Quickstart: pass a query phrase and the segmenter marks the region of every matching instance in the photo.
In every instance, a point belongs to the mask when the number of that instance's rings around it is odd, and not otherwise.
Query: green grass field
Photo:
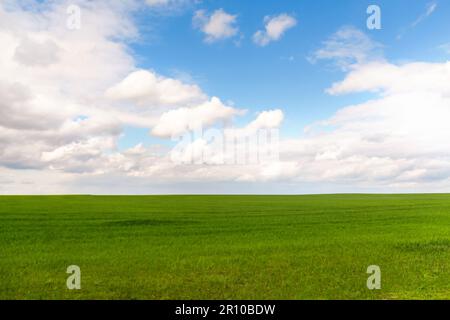
[[[326,195],[320,196],[110,196],[0,197],[0,299],[450,299],[450,195]],[[82,290],[66,289],[66,267],[77,264],[81,268]],[[368,265],[380,265],[382,273],[382,289],[370,291],[366,286]]]

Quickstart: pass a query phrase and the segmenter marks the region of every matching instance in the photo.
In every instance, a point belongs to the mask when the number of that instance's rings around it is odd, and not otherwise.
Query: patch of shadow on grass
[[[450,251],[450,240],[446,239],[440,239],[442,240],[423,241],[407,242],[396,245],[395,248],[402,251],[407,252],[413,252],[430,253],[443,252]]]
[[[189,225],[197,223],[196,221],[188,220],[167,220],[147,219],[139,219],[135,220],[131,220],[109,221],[103,224],[109,226],[127,227],[150,226],[180,226]]]

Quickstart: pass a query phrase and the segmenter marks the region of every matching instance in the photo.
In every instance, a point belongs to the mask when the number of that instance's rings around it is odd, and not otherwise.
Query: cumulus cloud
[[[109,98],[117,100],[130,100],[142,106],[152,107],[157,106],[171,106],[184,105],[198,101],[205,100],[206,96],[197,85],[186,84],[176,79],[169,78],[158,75],[151,71],[145,70],[139,70],[133,72],[119,83],[107,90],[106,94]]]
[[[248,123],[248,124],[241,128],[228,129],[227,132],[236,136],[241,136],[250,135],[254,134],[258,132],[258,130],[265,129],[276,129],[280,127],[284,119],[284,112],[280,109],[275,109],[273,110],[268,110],[260,112],[254,120]]]
[[[450,116],[450,97],[448,87],[443,84],[450,80],[450,63],[412,63],[400,65],[386,63],[382,64],[361,65],[352,70],[343,81],[335,84],[329,91],[335,94],[369,91],[378,93],[379,97],[364,103],[341,109],[332,117],[315,126],[317,131],[301,139],[284,142],[284,150],[289,156],[297,159],[301,165],[303,179],[334,181],[345,181],[352,184],[381,185],[387,187],[415,186],[419,187],[436,182],[444,182],[449,180],[450,153],[447,146],[450,136],[446,119]]]
[[[170,151],[171,160],[178,165],[188,164],[211,165],[215,167],[201,167],[202,174],[210,177],[214,176],[224,181],[230,180],[242,182],[248,182],[277,180],[283,177],[291,177],[292,170],[286,169],[295,167],[295,162],[279,162],[279,128],[283,122],[284,116],[283,112],[278,109],[264,111],[258,114],[254,120],[242,127],[229,126],[221,130],[215,128],[200,132],[184,135],[178,145]]]
[[[194,27],[202,31],[205,35],[205,41],[209,43],[224,39],[230,38],[238,34],[239,29],[236,25],[237,21],[237,15],[233,15],[226,12],[222,9],[218,9],[211,14],[208,13],[204,10],[200,10],[196,11],[193,20]]]
[[[447,82],[450,76],[450,63],[430,63],[418,62],[401,65],[396,65],[383,62],[376,62],[363,65],[351,71],[344,80],[334,84],[328,91],[330,94],[342,94],[354,92],[362,92],[366,91],[375,92],[379,92],[387,94],[419,92],[423,91],[447,95],[450,95],[450,88]]]
[[[104,96],[105,90],[119,82],[135,68],[134,61],[121,41],[135,39],[137,32],[129,18],[127,7],[123,2],[112,3],[104,1],[79,1],[83,11],[83,18],[81,28],[75,32],[66,28],[68,2],[53,2],[46,4],[29,3],[36,10],[29,10],[21,6],[21,2],[8,2],[0,4],[0,40],[2,44],[0,57],[0,165],[8,168],[25,169],[33,168],[43,170],[52,167],[57,161],[61,170],[71,170],[67,156],[55,156],[63,153],[72,155],[76,159],[75,152],[84,150],[81,146],[99,147],[101,144],[93,145],[92,141],[108,141],[106,145],[109,153],[115,150],[115,143],[122,133],[122,127],[126,125],[149,127],[157,117],[150,117],[146,113],[111,104]]]
[[[152,128],[152,134],[156,136],[169,138],[181,135],[189,131],[193,131],[208,127],[219,120],[227,120],[236,115],[242,114],[242,111],[236,109],[225,105],[217,97],[213,97],[211,100],[192,108],[181,108],[169,111],[163,114],[156,125]]]
[[[264,111],[258,114],[257,118],[246,126],[247,129],[252,130],[257,130],[263,128],[277,128],[280,126],[284,119],[284,114],[282,110],[278,109],[274,110]]]
[[[0,4],[0,40],[3,46],[0,55],[0,166],[12,169],[55,170],[77,174],[121,171],[130,167],[128,157],[117,149],[117,141],[122,137],[124,126],[139,127],[150,129],[159,124],[157,132],[165,125],[159,121],[163,112],[185,106],[189,111],[180,113],[181,118],[187,115],[192,120],[191,113],[205,118],[205,123],[210,124],[221,117],[228,118],[235,110],[207,97],[198,86],[185,83],[179,80],[159,75],[152,71],[137,69],[125,42],[136,38],[138,33],[131,19],[131,13],[128,8],[135,9],[135,1],[118,2],[100,1],[80,1],[83,17],[81,28],[75,31],[66,28],[67,8],[70,2],[49,2],[45,5],[33,4],[36,10],[29,10],[15,1]],[[208,114],[209,110],[218,111],[215,115]],[[180,121],[172,116],[171,120]]]
[[[253,36],[253,40],[257,45],[264,46],[268,45],[271,42],[279,40],[285,33],[288,30],[296,26],[297,22],[295,18],[287,14],[281,14],[273,17],[267,16],[264,18],[265,26],[265,31],[260,30],[256,32]]]
[[[385,62],[380,64],[357,65],[348,73],[344,79],[333,86],[334,94],[339,94],[368,91],[377,93],[373,99],[363,103],[342,108],[331,117],[309,127],[302,137],[279,140],[280,155],[279,160],[266,163],[242,165],[191,166],[192,170],[187,174],[192,180],[203,176],[204,181],[217,181],[230,180],[238,182],[259,182],[289,181],[296,186],[304,183],[341,186],[350,186],[350,190],[376,190],[385,192],[400,191],[441,191],[450,189],[450,152],[448,148],[450,133],[447,121],[450,117],[450,96],[448,88],[445,84],[450,82],[449,63],[411,63],[400,65]],[[244,134],[248,128],[255,127],[274,126],[280,124],[281,112],[269,111],[261,113],[258,117],[243,128],[232,131]],[[204,139],[200,139],[187,146],[184,153],[175,154],[181,159],[189,159],[194,154],[211,153],[212,143]],[[220,163],[227,154],[218,154],[211,160]]]
[[[81,1],[80,5],[86,8],[83,13],[83,27],[75,33],[66,28],[67,8],[69,3],[61,2],[48,4],[37,10],[27,10],[22,7],[20,2],[8,2],[0,4],[0,40],[2,44],[0,55],[0,125],[1,139],[0,165],[19,168],[41,168],[46,166],[41,160],[41,154],[62,147],[75,141],[85,141],[107,127],[115,129],[103,131],[116,139],[120,135],[114,109],[106,111],[103,107],[102,91],[133,68],[133,60],[128,54],[124,46],[110,38],[114,35],[130,39],[136,37],[136,31],[130,22],[113,6],[107,6],[101,1],[95,3]],[[82,115],[86,120],[76,129],[77,121]],[[117,114],[124,113],[117,108]],[[2,6],[9,6],[7,10]]]

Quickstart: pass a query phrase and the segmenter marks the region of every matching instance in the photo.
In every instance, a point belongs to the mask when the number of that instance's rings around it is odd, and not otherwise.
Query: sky
[[[92,1],[0,0],[0,194],[273,194],[450,192],[450,125],[450,32],[450,1],[283,0],[252,1],[248,0],[156,0]]]

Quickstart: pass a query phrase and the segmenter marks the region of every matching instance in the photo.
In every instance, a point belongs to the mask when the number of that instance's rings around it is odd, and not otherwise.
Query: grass
[[[108,196],[0,197],[0,299],[450,299],[450,195],[339,195],[305,196]],[[80,265],[82,276],[82,290],[66,289],[66,268],[70,265]],[[382,273],[382,289],[370,291],[366,286],[368,265],[380,265]]]

